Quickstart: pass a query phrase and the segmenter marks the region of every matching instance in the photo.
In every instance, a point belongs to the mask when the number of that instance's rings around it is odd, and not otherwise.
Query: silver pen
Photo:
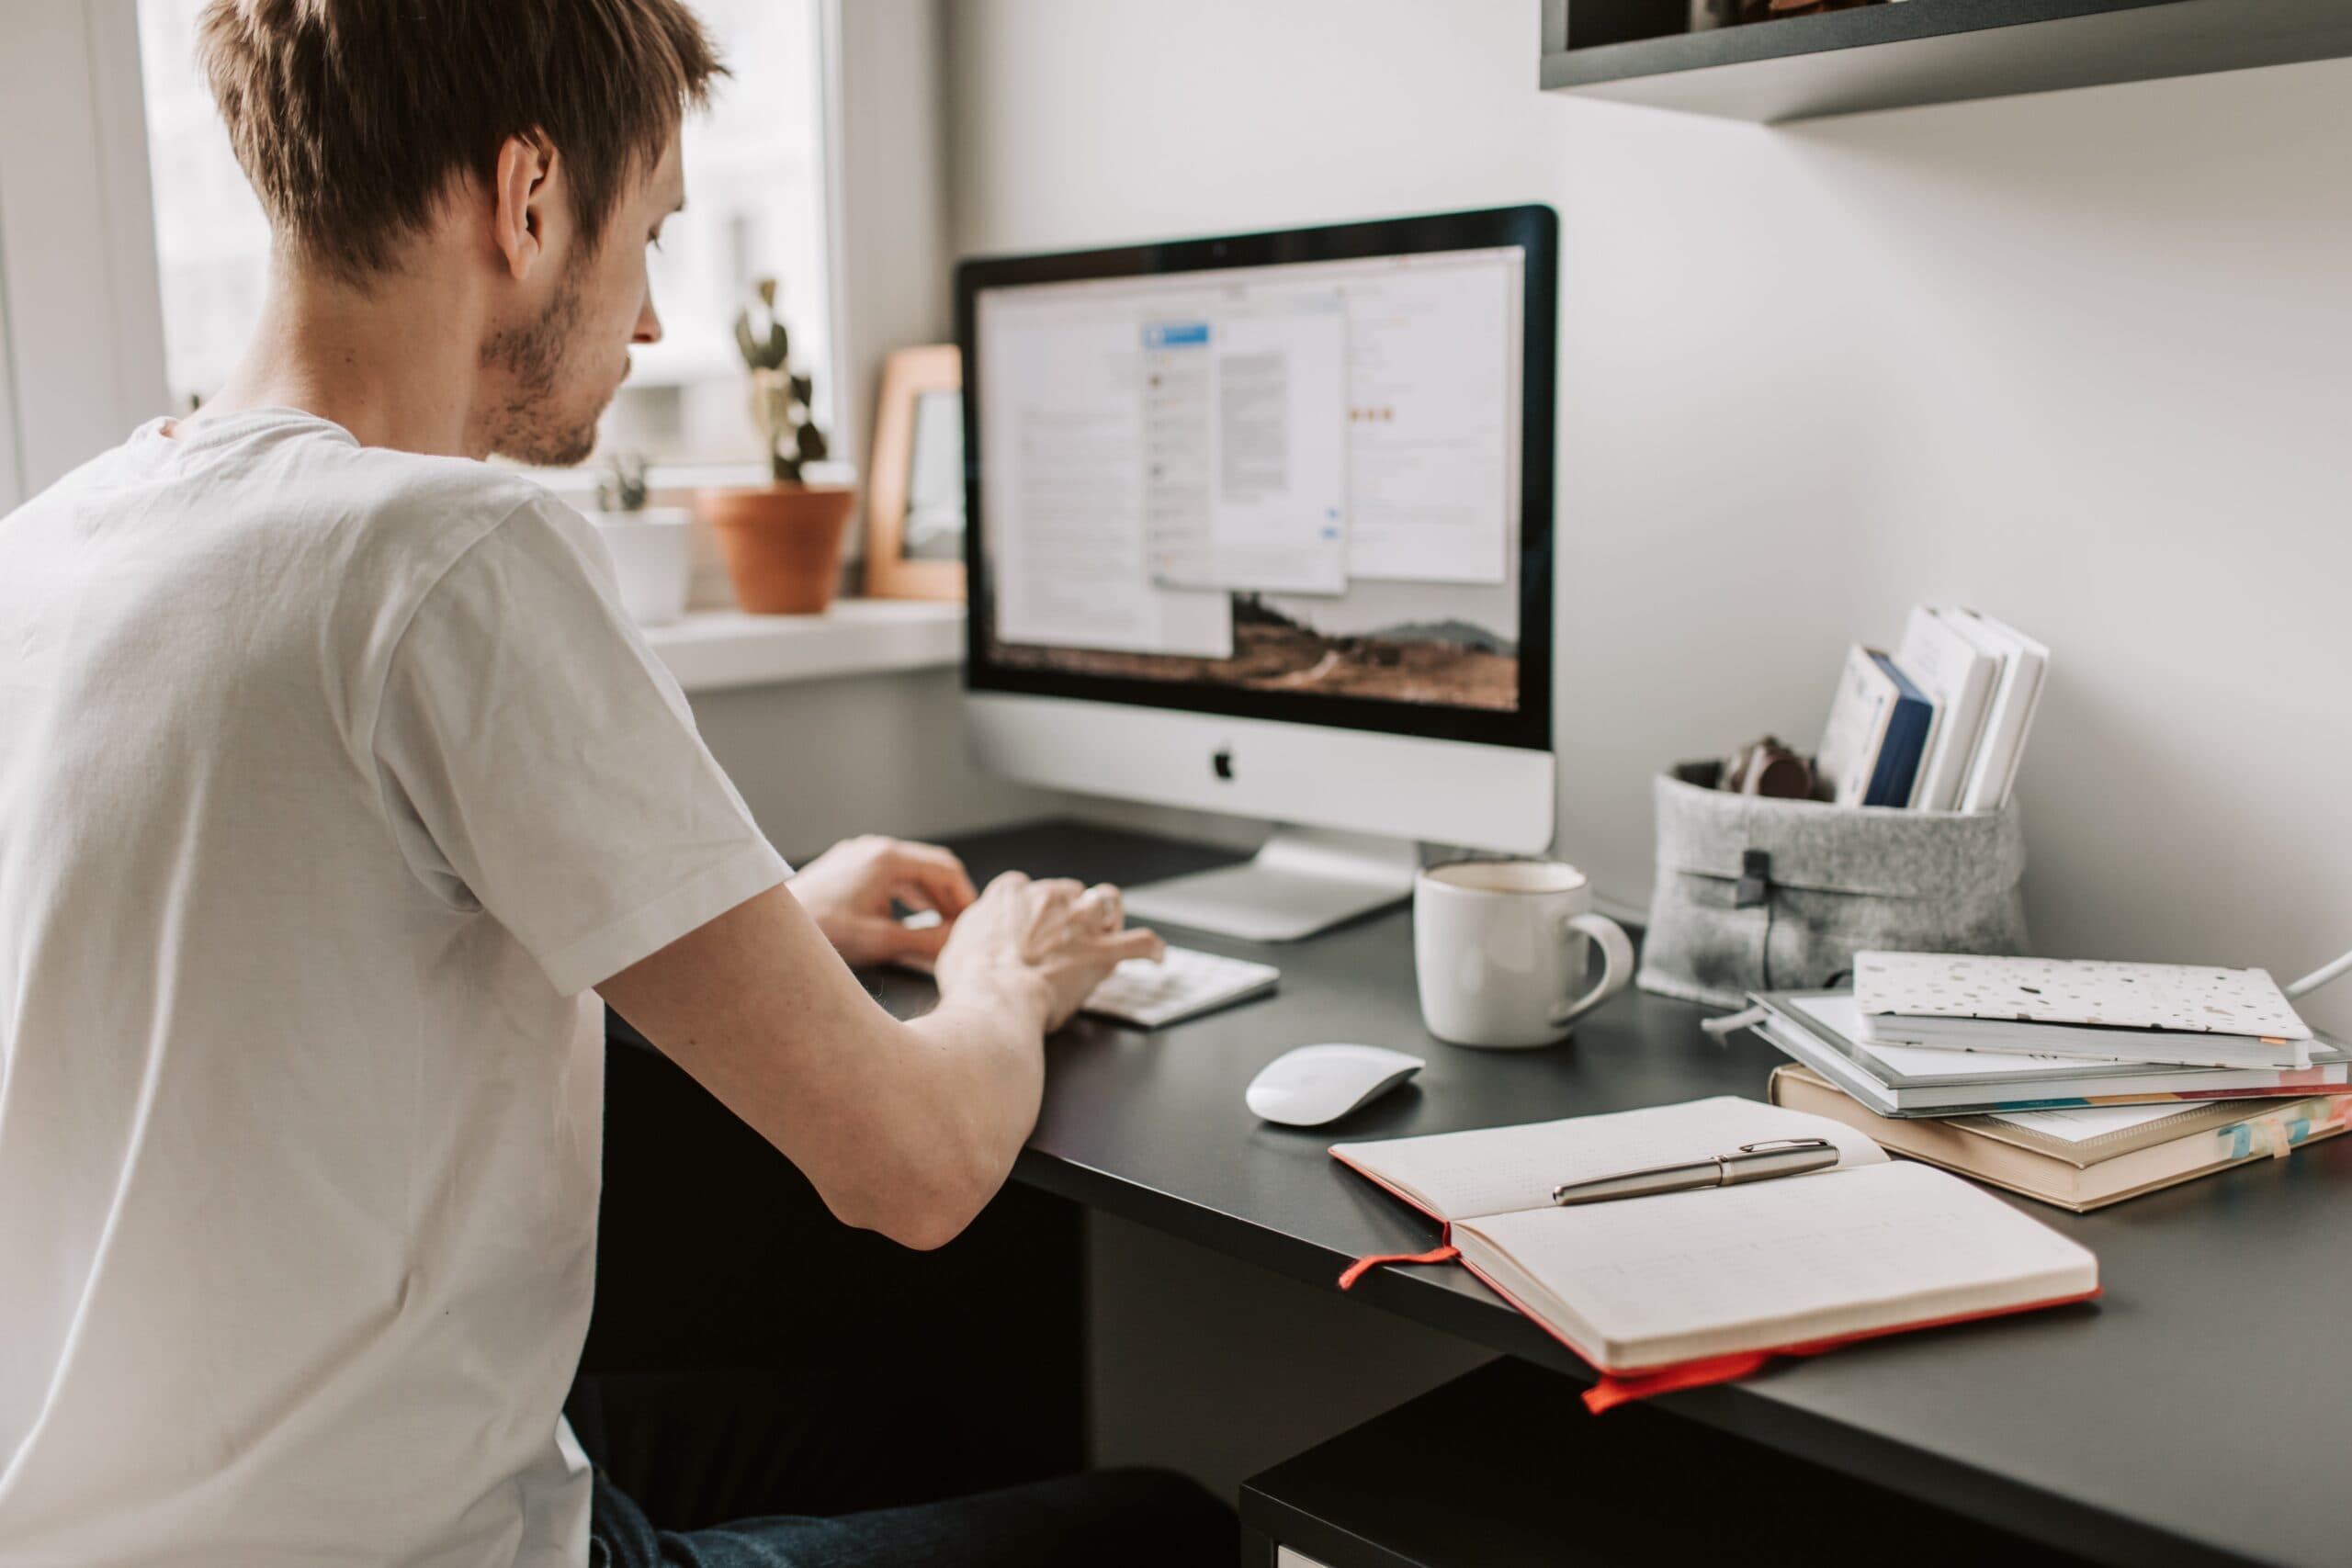
[[[1837,1145],[1821,1138],[1789,1138],[1743,1145],[1734,1153],[1689,1163],[1646,1168],[1564,1184],[1552,1189],[1552,1202],[1563,1206],[1741,1183],[1810,1173],[1838,1165],[1840,1156]]]

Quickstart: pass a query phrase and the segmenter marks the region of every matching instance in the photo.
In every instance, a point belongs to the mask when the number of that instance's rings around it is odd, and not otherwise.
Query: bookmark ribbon
[[[1753,1006],[1741,1011],[1701,1020],[1700,1026],[1703,1032],[1721,1040],[1741,1030],[1759,1025],[1770,1016],[1769,1010],[1761,1006]]]
[[[1654,1373],[1620,1375],[1604,1372],[1593,1387],[1580,1396],[1589,1412],[1597,1416],[1617,1406],[1674,1392],[1736,1381],[1759,1371],[1774,1359],[1775,1351],[1759,1351],[1712,1358],[1680,1364]]]
[[[1438,1264],[1454,1260],[1460,1254],[1452,1245],[1443,1245],[1430,1251],[1414,1255],[1397,1254],[1367,1256],[1357,1259],[1339,1277],[1339,1289],[1348,1291],[1366,1273],[1375,1267],[1389,1264],[1411,1265]]]

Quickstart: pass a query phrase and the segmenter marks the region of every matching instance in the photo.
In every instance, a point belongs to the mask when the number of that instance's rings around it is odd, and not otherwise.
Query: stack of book
[[[2264,971],[1932,954],[1860,953],[1854,991],[1758,995],[1759,1032],[1801,1066],[1774,1074],[1774,1100],[1846,1121],[1888,1146],[2068,1208],[2087,1209],[2335,1134],[2352,1113],[2352,1053],[2306,1026]]]
[[[2043,645],[1989,616],[1961,607],[1920,605],[1912,610],[1902,643],[1893,654],[1859,645],[1850,648],[1815,764],[1819,788],[1835,804],[1974,812],[1999,808],[2008,800],[2042,688],[2050,653]]]

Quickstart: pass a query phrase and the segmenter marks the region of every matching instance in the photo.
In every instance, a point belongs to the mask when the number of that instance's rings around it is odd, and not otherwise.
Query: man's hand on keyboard
[[[1121,961],[1136,958],[1158,960],[1165,947],[1150,930],[1125,927],[1119,890],[1105,884],[1085,888],[1074,880],[1033,881],[1018,872],[998,876],[950,928],[933,967],[944,997],[1004,983],[1009,977],[1039,988],[1046,1030],[1059,1028]]]

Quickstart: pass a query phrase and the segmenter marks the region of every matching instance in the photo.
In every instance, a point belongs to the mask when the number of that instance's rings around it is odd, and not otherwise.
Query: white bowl
[[[639,626],[673,624],[684,615],[691,577],[690,513],[683,508],[660,508],[630,513],[596,513],[590,515],[612,558],[622,604]]]

